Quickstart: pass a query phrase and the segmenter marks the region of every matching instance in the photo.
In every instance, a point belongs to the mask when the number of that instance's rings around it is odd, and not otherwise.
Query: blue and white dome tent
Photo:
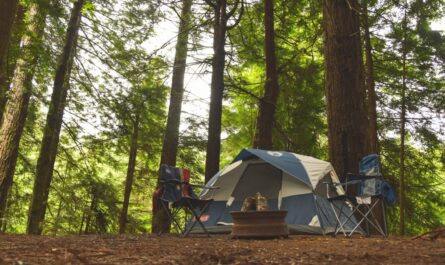
[[[322,234],[333,232],[336,224],[336,218],[330,203],[327,199],[326,181],[340,182],[331,163],[311,157],[283,151],[271,151],[255,149],[243,149],[231,163],[215,175],[205,186],[212,187],[219,187],[219,189],[204,192],[199,196],[204,199],[213,198],[214,200],[205,214],[202,223],[211,231],[218,233],[230,232],[232,222],[231,211],[240,211],[245,197],[254,196],[258,191],[268,199],[269,210],[288,210],[285,221],[288,225],[291,233],[299,233]],[[352,217],[345,228],[354,227],[356,222]],[[337,186],[336,193],[343,194],[344,192],[341,186]],[[345,204],[344,208],[349,208]]]

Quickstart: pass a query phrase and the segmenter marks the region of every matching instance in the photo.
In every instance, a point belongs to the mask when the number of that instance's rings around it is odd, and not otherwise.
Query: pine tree
[[[12,82],[12,86],[7,104],[5,108],[3,119],[1,123],[0,130],[0,185],[6,180],[13,177],[17,159],[19,144],[21,138],[27,115],[29,102],[32,91],[32,80],[35,68],[38,58],[38,51],[45,23],[45,18],[48,1],[40,1],[39,4],[32,4],[29,9],[28,23],[25,34],[22,39],[22,47],[20,56],[17,60],[16,68]]]
[[[228,4],[227,0],[219,0],[215,1],[209,0],[205,0],[214,11],[213,40],[213,48],[214,54],[212,60],[211,96],[209,113],[208,138],[206,154],[205,177],[205,183],[218,172],[220,161],[221,139],[221,125],[222,109],[224,90],[224,80],[225,58],[226,54],[225,49],[227,30],[235,26],[239,21],[240,16],[235,23],[229,27],[227,24],[230,18],[234,16],[240,4],[241,4],[241,10],[243,9],[242,0],[238,0],[234,1],[232,8],[228,11]]]
[[[264,95],[259,103],[259,109],[257,125],[257,133],[255,137],[254,147],[264,149],[272,149],[273,145],[272,138],[272,130],[274,126],[276,107],[279,94],[279,89],[277,67],[275,51],[275,42],[274,37],[275,33],[274,28],[274,7],[273,0],[265,0],[264,25],[265,23],[265,42],[266,76],[265,90]]]
[[[124,200],[120,217],[119,224],[119,234],[125,233],[125,230],[127,222],[127,218],[129,202],[133,183],[137,155],[138,147],[138,141],[140,117],[139,110],[135,110],[136,112],[135,117],[133,123],[133,130],[131,138],[131,142],[129,155],[129,159],[125,184]]]
[[[74,4],[71,12],[71,16],[68,24],[64,48],[59,60],[54,81],[52,98],[47,116],[46,124],[38,161],[36,171],[36,176],[33,191],[33,196],[29,212],[27,232],[30,234],[41,234],[42,232],[48,198],[59,141],[60,132],[63,120],[63,115],[68,93],[70,76],[73,63],[74,54],[76,49],[77,37],[81,19],[81,11],[85,1],[83,0],[77,0]]]
[[[175,58],[173,66],[172,84],[170,96],[169,110],[167,120],[161,156],[161,165],[164,164],[175,166],[176,164],[179,136],[179,130],[184,89],[184,77],[186,66],[188,47],[188,41],[191,29],[192,17],[191,10],[192,4],[192,0],[183,0],[177,39]],[[157,234],[163,225],[169,228],[168,217],[165,212],[164,214],[163,208],[155,209],[153,207],[153,213],[152,232]],[[162,231],[168,231],[168,228],[163,228]],[[155,205],[161,206],[159,203]]]
[[[16,14],[16,10],[18,5],[18,0],[2,0],[0,3],[0,60],[0,122],[3,115],[3,109],[6,102],[6,94],[9,88],[6,85],[6,81],[8,77],[7,68],[7,56],[11,38],[14,19]]]
[[[358,4],[356,0],[339,0],[335,1],[323,0],[323,13],[325,25],[325,84],[327,103],[329,147],[329,158],[337,173],[343,177],[346,172],[358,172],[358,165],[360,160],[366,153],[365,149],[367,136],[366,132],[365,93],[363,67],[359,23]]]

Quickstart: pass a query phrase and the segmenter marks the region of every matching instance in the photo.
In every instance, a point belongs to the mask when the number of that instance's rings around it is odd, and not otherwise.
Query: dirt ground
[[[226,235],[214,235],[209,238],[193,235],[187,238],[171,235],[119,236],[115,235],[97,236],[90,235],[84,236],[67,236],[61,237],[10,235],[0,234],[0,264],[150,264],[347,264],[445,264],[445,238],[440,238],[433,241],[421,238],[416,240],[406,237],[391,237],[387,239],[380,237],[372,237],[368,238],[359,236],[351,238],[324,236],[291,236],[286,239],[250,240],[235,240]]]

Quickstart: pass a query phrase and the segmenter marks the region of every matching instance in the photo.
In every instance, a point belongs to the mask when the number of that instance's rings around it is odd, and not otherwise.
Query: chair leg
[[[349,235],[350,237],[360,225],[360,224],[366,220],[366,221],[379,231],[379,233],[382,233],[382,231],[381,227],[377,224],[376,224],[371,220],[370,220],[368,216],[370,215],[375,219],[374,214],[373,216],[372,210],[376,205],[376,203],[375,203],[371,206],[366,206],[367,209],[366,212],[363,211],[358,208],[360,207],[356,207],[356,211],[363,217],[361,219],[357,224],[352,230]],[[369,235],[369,231],[367,231],[367,235]]]
[[[385,236],[386,237],[388,236],[388,232],[386,218],[386,206],[384,200],[380,200],[382,201],[380,202],[382,206],[381,208],[382,210],[383,223],[384,229],[383,227]]]
[[[209,238],[210,236],[210,234],[200,220],[201,215],[203,214],[208,207],[210,203],[208,203],[202,207],[203,208],[199,210],[200,212],[199,214],[196,212],[193,206],[190,202],[187,201],[187,203],[190,208],[189,208],[191,211],[195,219],[188,229],[187,229],[183,235],[185,237],[187,237],[196,224],[197,223],[199,223],[204,232],[206,233]]]
[[[172,213],[171,214],[165,202],[162,202],[161,204],[163,208],[169,219],[168,221],[173,223],[177,229],[178,229],[181,234],[184,232],[181,228],[175,217],[179,211],[180,210],[179,208],[175,209],[174,208]],[[165,231],[164,226],[161,226],[160,230],[157,235],[159,236]]]
[[[368,205],[369,211],[368,209],[367,215],[371,215],[372,219],[371,221],[367,216],[366,218],[368,223],[372,225],[382,236],[386,237],[386,234],[384,230],[380,225],[377,218],[375,216],[372,210],[377,204],[379,202],[376,202],[370,209]]]
[[[334,204],[336,203],[331,203],[331,207],[333,210],[337,221],[336,224],[334,232],[334,236],[335,236],[341,231],[345,237],[346,235],[346,231],[344,230],[344,226],[348,221],[350,218],[350,216],[348,216],[345,222],[342,222],[341,220],[341,216],[345,213],[343,212],[344,206],[344,204],[343,204],[339,207]],[[337,213],[338,210],[338,215]]]

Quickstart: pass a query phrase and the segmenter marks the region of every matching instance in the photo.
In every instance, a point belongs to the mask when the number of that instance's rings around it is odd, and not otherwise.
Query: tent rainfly
[[[212,191],[206,190],[199,196],[204,199],[211,198],[215,199],[203,217],[203,223],[209,231],[216,233],[226,233],[231,231],[232,220],[230,211],[240,211],[245,197],[254,196],[258,191],[268,199],[269,210],[287,210],[288,212],[285,220],[291,233],[327,234],[333,231],[336,224],[336,218],[330,203],[327,199],[326,186],[325,181],[340,182],[331,164],[327,162],[312,157],[281,151],[271,151],[255,149],[243,149],[234,160],[234,161],[219,172],[205,185],[209,187],[220,187]],[[357,222],[352,217],[345,228],[353,228]],[[339,185],[336,192],[342,195],[343,191]],[[343,206],[348,209],[347,205]]]

